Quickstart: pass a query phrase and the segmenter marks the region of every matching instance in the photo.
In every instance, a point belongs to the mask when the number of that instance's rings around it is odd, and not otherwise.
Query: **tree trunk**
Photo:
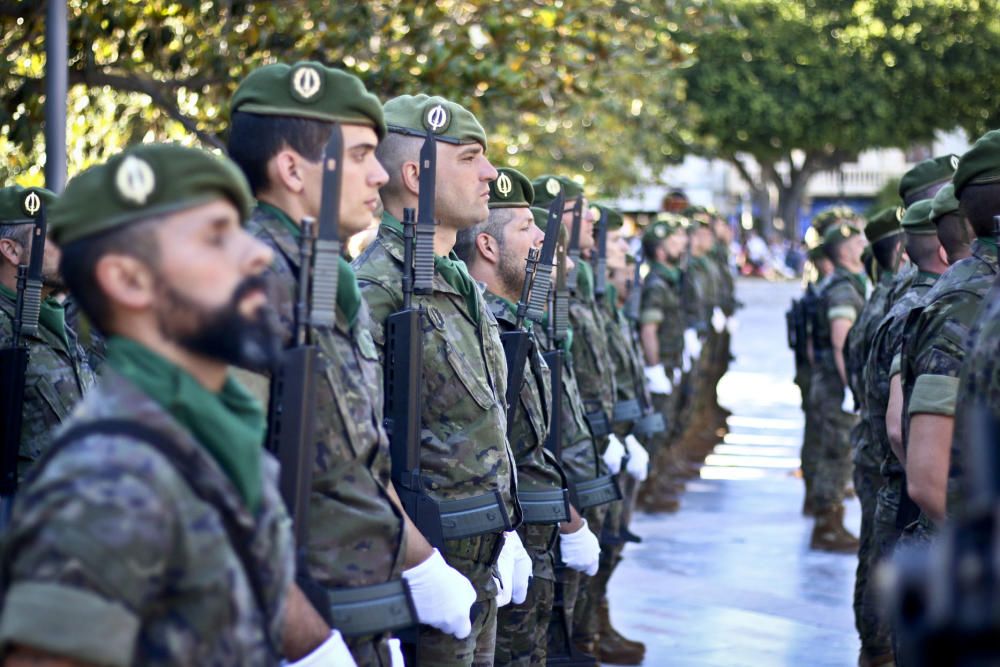
[[[758,227],[758,231],[766,238],[773,230],[774,211],[771,202],[770,193],[766,183],[761,184],[755,184],[751,186],[751,195],[753,207],[756,212]]]

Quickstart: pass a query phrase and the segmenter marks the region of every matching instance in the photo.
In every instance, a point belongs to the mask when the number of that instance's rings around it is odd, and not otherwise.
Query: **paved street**
[[[719,387],[720,402],[732,411],[728,434],[709,458],[700,478],[689,483],[677,515],[639,515],[633,529],[645,539],[642,544],[629,546],[611,584],[611,613],[622,634],[647,642],[646,665],[733,667],[798,665],[841,667],[856,664],[858,648],[851,607],[855,562],[854,556],[822,554],[807,549],[812,523],[801,516],[803,485],[793,474],[798,465],[803,422],[798,391],[793,382],[793,360],[785,342],[784,312],[799,286],[744,280],[739,283],[738,296],[747,306],[739,313],[740,327],[734,337],[735,362]],[[848,508],[848,526],[856,533],[860,509],[854,500]]]

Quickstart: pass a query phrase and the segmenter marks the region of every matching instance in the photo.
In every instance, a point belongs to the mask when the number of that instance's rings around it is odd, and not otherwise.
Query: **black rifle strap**
[[[37,478],[60,451],[83,439],[96,435],[110,437],[124,436],[147,444],[169,461],[196,496],[217,510],[230,543],[240,560],[256,601],[261,617],[265,639],[275,655],[281,654],[273,644],[269,631],[270,619],[263,585],[253,557],[251,546],[255,536],[252,528],[241,524],[232,507],[225,501],[220,490],[209,485],[199,482],[199,472],[202,467],[193,452],[185,452],[168,436],[160,431],[140,423],[123,419],[100,419],[69,428],[59,436],[28,473],[25,485]]]

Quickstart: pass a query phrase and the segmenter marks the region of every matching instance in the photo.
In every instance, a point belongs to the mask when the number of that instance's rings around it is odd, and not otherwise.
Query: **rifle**
[[[597,223],[597,251],[594,263],[594,271],[595,275],[594,290],[595,299],[600,303],[603,299],[607,289],[607,235],[608,231],[607,226],[607,215],[603,209],[596,209],[601,213]],[[617,307],[614,303],[612,307]]]
[[[623,310],[626,318],[633,322],[639,322],[641,299],[641,288],[642,284],[641,273],[641,265],[644,260],[641,250],[635,256],[635,266],[633,276],[629,284],[630,290]]]
[[[29,264],[18,266],[17,274],[15,315],[13,323],[13,336],[10,346],[0,350],[0,387],[4,387],[0,399],[0,501],[2,508],[0,519],[0,529],[5,525],[18,484],[18,473],[17,468],[23,416],[24,386],[30,355],[29,347],[24,337],[37,335],[41,301],[42,270],[47,230],[47,222],[43,203],[36,193],[32,192],[25,197],[25,208],[29,214],[34,216]]]
[[[552,280],[551,276],[557,244],[561,226],[561,219],[565,202],[564,195],[561,191],[550,204],[548,214],[545,234],[538,264],[538,269],[535,274],[526,314],[527,319],[539,324],[543,323],[549,302]]]
[[[500,338],[503,346],[508,368],[507,388],[505,397],[507,408],[507,433],[511,432],[519,401],[520,388],[523,381],[527,356],[531,346],[530,333],[523,328],[533,283],[539,261],[540,251],[535,248],[530,248],[526,259],[525,276],[520,297],[515,310],[516,323],[514,330],[501,333]]]
[[[308,538],[308,509],[311,490],[315,442],[316,378],[319,368],[319,353],[314,341],[311,326],[332,328],[335,323],[340,254],[339,215],[342,184],[343,138],[340,125],[335,122],[323,156],[322,195],[319,223],[311,218],[303,218],[299,242],[299,272],[291,344],[283,353],[272,375],[266,448],[277,457],[281,465],[279,488],[292,518],[297,545],[306,546]]]
[[[578,286],[578,274],[580,258],[580,240],[582,216],[582,205],[583,197],[581,196],[576,199],[572,212],[572,222],[570,231],[569,244],[567,250],[567,255],[573,263],[573,268],[568,271],[566,279],[566,286],[570,293],[576,294]]]

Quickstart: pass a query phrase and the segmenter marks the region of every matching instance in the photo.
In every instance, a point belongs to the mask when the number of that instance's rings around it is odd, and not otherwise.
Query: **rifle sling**
[[[617,476],[609,474],[590,480],[574,483],[572,488],[576,501],[574,505],[578,510],[582,510],[620,500],[624,498],[617,481]]]
[[[330,613],[333,627],[340,631],[345,637],[356,637],[377,635],[414,626],[419,623],[408,584],[403,578],[379,584],[346,588],[327,588],[330,605]]]

